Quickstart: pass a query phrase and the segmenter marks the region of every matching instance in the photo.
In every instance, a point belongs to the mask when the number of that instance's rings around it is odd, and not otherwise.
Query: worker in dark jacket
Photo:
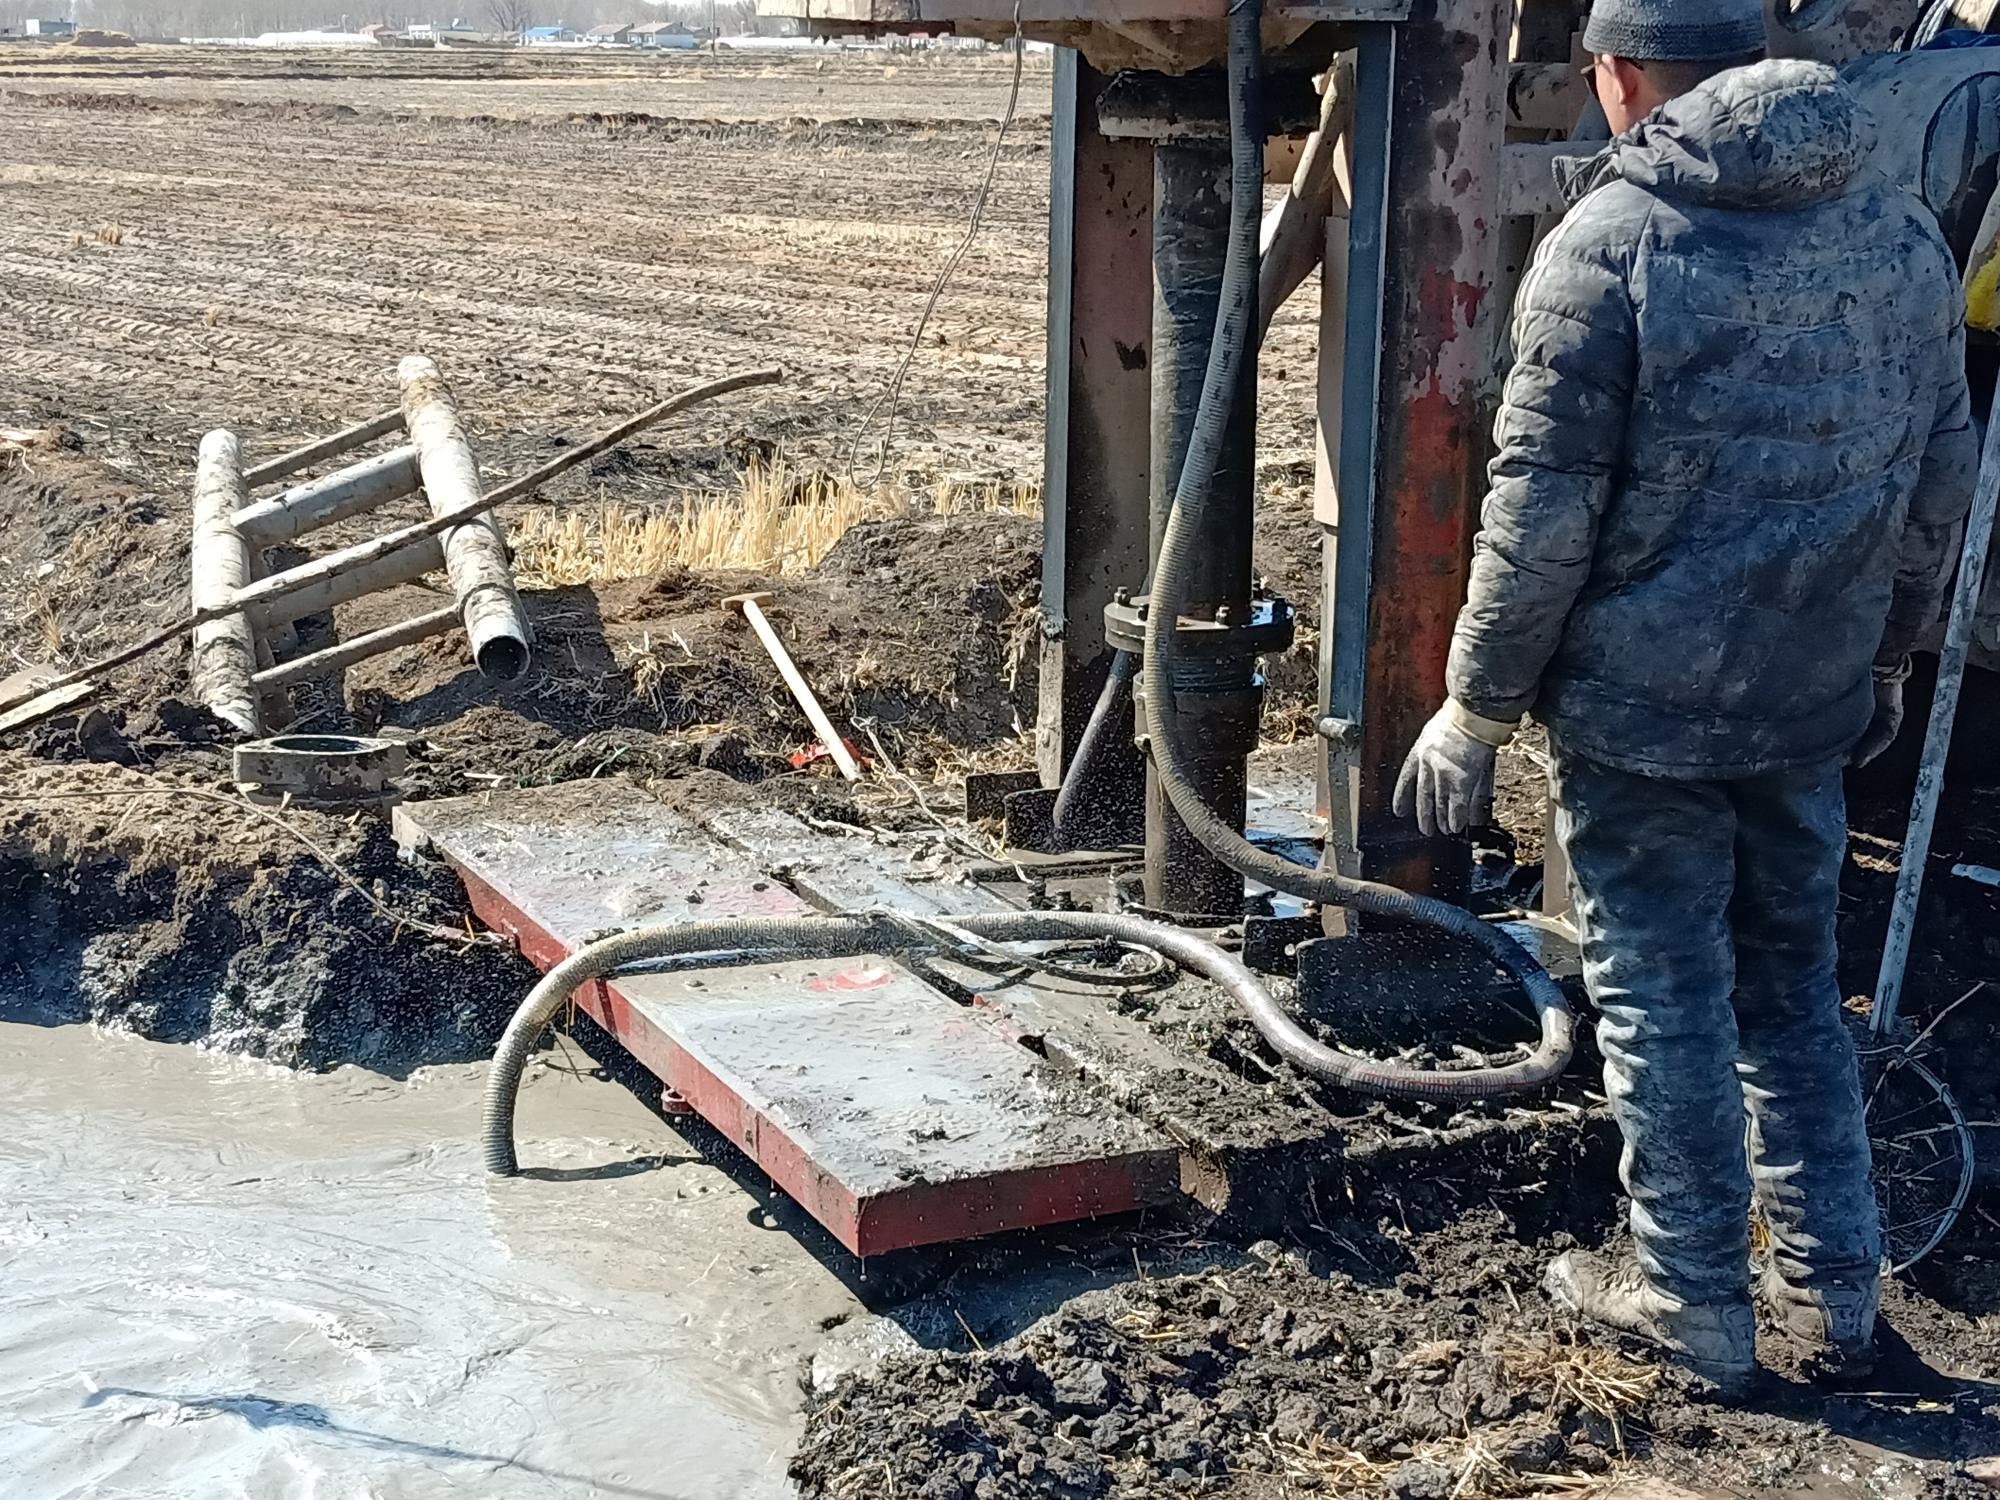
[[[1537,253],[1517,300],[1514,349],[1469,589],[1448,665],[1449,700],[1412,749],[1397,795],[1426,831],[1462,831],[1491,799],[1494,754],[1530,710],[1550,731],[1557,832],[1573,870],[1573,899],[1631,1203],[1632,1262],[1569,1254],[1549,1268],[1550,1295],[1580,1315],[1650,1338],[1725,1387],[1755,1374],[1748,1232],[1752,1193],[1775,1248],[1760,1291],[1827,1369],[1859,1372],[1871,1358],[1881,1245],[1855,1061],[1836,988],[1834,920],[1845,838],[1842,763],[1879,753],[1898,730],[1907,649],[1939,608],[1952,532],[1968,507],[1977,457],[1963,373],[1962,295],[1950,255],[1921,205],[1868,166],[1871,125],[1830,69],[1809,62],[1765,60],[1758,0],[1596,0],[1583,39],[1614,138],[1598,156],[1557,166],[1571,210]]]

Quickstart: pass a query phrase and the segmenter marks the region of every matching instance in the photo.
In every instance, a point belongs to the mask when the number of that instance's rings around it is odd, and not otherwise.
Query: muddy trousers
[[[1874,1282],[1881,1242],[1854,1050],[1842,1018],[1835,968],[1835,905],[1847,834],[1840,763],[1742,780],[1682,781],[1635,775],[1559,751],[1553,784],[1557,834],[1568,857],[1587,987],[1597,1008],[1607,1096],[1625,1143],[1621,1167],[1639,1263],[1660,1289],[1690,1302],[1718,1304],[1747,1297],[1748,1207],[1753,1191],[1772,1236],[1776,1269],[1799,1288]]]

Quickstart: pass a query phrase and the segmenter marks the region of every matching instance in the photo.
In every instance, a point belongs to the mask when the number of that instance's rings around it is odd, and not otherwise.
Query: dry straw
[[[822,472],[797,473],[783,460],[749,468],[732,491],[691,491],[675,506],[639,509],[608,501],[592,511],[535,509],[510,517],[516,579],[526,587],[548,587],[652,576],[672,568],[735,569],[783,575],[809,570],[857,521],[889,517],[1007,512],[1031,515],[1040,509],[1035,485],[943,479],[922,490],[890,485],[872,489]]]

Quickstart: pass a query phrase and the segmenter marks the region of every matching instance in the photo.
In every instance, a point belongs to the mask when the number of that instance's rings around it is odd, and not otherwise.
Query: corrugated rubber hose
[[[1185,606],[1184,581],[1203,506],[1209,503],[1217,461],[1244,361],[1256,358],[1255,311],[1264,166],[1260,96],[1261,0],[1232,0],[1229,10],[1228,84],[1232,133],[1232,209],[1218,318],[1198,411],[1152,575],[1141,681],[1150,754],[1159,779],[1182,822],[1212,854],[1241,873],[1275,890],[1369,914],[1430,926],[1466,939],[1522,984],[1539,1017],[1540,1041],[1530,1055],[1511,1065],[1454,1071],[1422,1070],[1384,1061],[1359,1064],[1344,1056],[1340,1083],[1358,1092],[1384,1097],[1454,1102],[1540,1089],[1560,1074],[1571,1056],[1573,1019],[1560,988],[1536,959],[1502,930],[1449,903],[1325,869],[1310,870],[1255,846],[1205,804],[1186,775],[1172,684],[1177,622]],[[1333,1077],[1317,1065],[1322,1048],[1304,1053],[1298,1043],[1312,1041],[1287,1020],[1276,1030],[1259,1018],[1259,1028],[1276,1050],[1307,1071]]]
[[[760,959],[825,958],[951,951],[966,934],[991,942],[1104,940],[1155,951],[1221,987],[1288,1058],[1317,1075],[1342,1084],[1370,1064],[1328,1048],[1297,1028],[1259,981],[1238,959],[1189,932],[1135,917],[1101,913],[1024,911],[954,915],[948,919],[874,912],[771,918],[720,918],[636,928],[583,947],[550,970],[529,993],[511,1019],[496,1050],[485,1090],[482,1136],[486,1166],[495,1175],[513,1175],[518,1167],[514,1138],[514,1115],[523,1070],[542,1032],[580,986],[641,963],[669,957],[756,952]]]

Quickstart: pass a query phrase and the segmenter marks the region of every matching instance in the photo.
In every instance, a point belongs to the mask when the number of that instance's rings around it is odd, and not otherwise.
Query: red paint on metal
[[[850,992],[878,988],[890,982],[893,976],[887,969],[877,966],[844,970],[807,981],[807,988],[820,992]]]

